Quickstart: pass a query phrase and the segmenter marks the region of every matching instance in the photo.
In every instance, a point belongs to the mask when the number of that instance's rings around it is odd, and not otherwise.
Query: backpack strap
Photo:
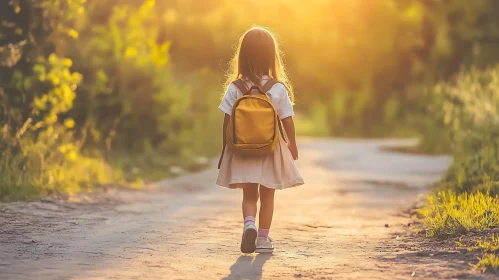
[[[287,139],[285,135],[281,120],[280,119],[278,115],[278,125],[281,136],[285,143],[286,142],[287,144]]]
[[[233,81],[233,84],[244,94],[246,94],[249,90],[246,83],[241,79],[240,79]]]
[[[263,85],[262,90],[265,94],[271,89],[274,85],[279,83],[282,84],[281,82],[275,79],[271,78],[269,78],[267,82]],[[279,130],[283,140],[287,143],[287,139],[286,139],[282,125],[282,123],[279,116],[278,117],[278,124]]]
[[[283,84],[282,83],[275,79],[269,77],[269,78],[265,84],[263,85],[262,90],[265,94],[266,93],[276,84],[279,83]]]
[[[265,84],[261,87],[255,85],[250,88],[249,89],[246,83],[243,79],[239,79],[232,82],[243,94],[245,94],[254,89],[257,89],[263,93],[267,93],[274,85],[279,83],[283,84],[281,82],[275,79],[271,78],[269,78]]]

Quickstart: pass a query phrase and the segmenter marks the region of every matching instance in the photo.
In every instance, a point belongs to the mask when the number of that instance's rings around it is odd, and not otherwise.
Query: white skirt
[[[225,153],[222,160],[216,184],[228,188],[238,188],[243,186],[236,184],[247,183],[256,183],[272,189],[283,189],[303,185],[304,182],[296,167],[290,151],[285,141],[281,139],[278,145],[272,154],[261,156],[250,157],[246,156],[242,156],[234,153],[226,146]]]

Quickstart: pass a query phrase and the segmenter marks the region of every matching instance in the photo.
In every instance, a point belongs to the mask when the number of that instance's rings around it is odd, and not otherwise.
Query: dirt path
[[[307,185],[277,193],[275,217],[271,235],[275,241],[276,250],[275,254],[243,255],[238,251],[241,234],[240,191],[224,189],[213,185],[217,173],[214,168],[198,173],[158,183],[154,191],[127,191],[112,195],[113,200],[94,203],[44,202],[0,204],[0,279],[295,279],[382,279],[443,278],[480,277],[466,272],[466,263],[450,264],[443,258],[420,255],[413,240],[396,237],[407,233],[409,218],[400,211],[411,206],[445,170],[450,162],[448,157],[413,156],[383,152],[380,147],[394,145],[412,145],[415,141],[352,141],[307,139],[302,141],[299,166]],[[125,203],[116,203],[116,198]]]

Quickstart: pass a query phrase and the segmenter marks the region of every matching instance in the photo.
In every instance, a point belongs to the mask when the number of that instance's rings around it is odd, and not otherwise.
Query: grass
[[[490,238],[490,240],[485,239],[476,241],[474,248],[480,249],[483,253],[481,259],[480,257],[478,263],[474,267],[474,268],[483,272],[495,272],[499,267],[499,256],[496,255],[499,250],[499,236],[493,234]]]
[[[497,255],[490,253],[486,253],[488,254],[484,254],[480,259],[479,257],[479,261],[474,267],[474,268],[483,272],[496,271],[498,267],[499,269],[499,258]]]
[[[482,192],[477,192],[472,194],[466,193],[457,194],[450,190],[448,191],[430,195],[424,208],[420,210],[424,217],[423,223],[426,229],[426,233],[427,237],[448,237],[455,236],[469,232],[478,232],[499,225],[499,199]],[[492,234],[489,238],[485,238],[474,241],[474,245],[468,246],[469,251],[477,249],[481,251],[482,256],[478,260],[473,268],[482,272],[496,272],[499,267],[499,235]],[[467,247],[464,243],[459,245]]]
[[[475,247],[480,249],[484,252],[489,253],[495,253],[499,251],[499,236],[492,234],[490,240],[485,239],[481,240],[477,240],[476,243]]]
[[[85,191],[91,191],[93,187],[100,184],[119,183],[122,181],[122,174],[104,162],[102,159],[86,157],[79,155],[74,160],[56,159],[42,155],[33,155],[29,153],[24,156],[9,157],[4,153],[4,157],[0,167],[0,201],[32,200],[39,197],[61,193],[70,195]]]
[[[163,179],[180,175],[187,172],[197,171],[206,167],[210,162],[209,158],[203,157],[174,158],[162,155],[148,156],[134,156],[124,155],[116,156],[114,160],[107,162],[101,157],[89,157],[78,154],[74,160],[60,159],[56,161],[51,158],[44,158],[34,157],[29,154],[25,156],[8,157],[4,156],[0,166],[0,202],[5,202],[21,200],[30,200],[49,195],[60,194],[72,195],[84,192],[91,192],[100,188],[94,188],[103,185],[125,186],[132,188],[142,188],[145,184]]]
[[[443,191],[436,194],[430,195],[424,208],[420,210],[422,215],[424,216],[423,223],[426,229],[426,235],[429,237],[438,237],[453,236],[472,231],[479,231],[490,227],[499,225],[499,202],[498,198],[479,192],[472,194],[467,193],[457,194],[451,191]]]

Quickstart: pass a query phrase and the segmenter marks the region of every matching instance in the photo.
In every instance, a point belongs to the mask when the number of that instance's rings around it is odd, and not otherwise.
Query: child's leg
[[[274,206],[274,196],[275,190],[273,189],[267,188],[263,186],[260,186],[260,202],[259,225],[259,236],[268,237],[268,231],[270,228],[272,222]]]
[[[256,217],[257,209],[257,204],[259,196],[258,191],[258,184],[248,183],[244,184],[243,193],[243,200],[242,205],[243,219],[249,216],[254,217]]]
[[[257,236],[257,229],[255,225],[255,217],[257,212],[258,190],[258,184],[243,184],[243,196],[242,209],[244,221],[244,227],[241,245],[241,251],[244,253],[253,253],[257,247],[255,243]]]

